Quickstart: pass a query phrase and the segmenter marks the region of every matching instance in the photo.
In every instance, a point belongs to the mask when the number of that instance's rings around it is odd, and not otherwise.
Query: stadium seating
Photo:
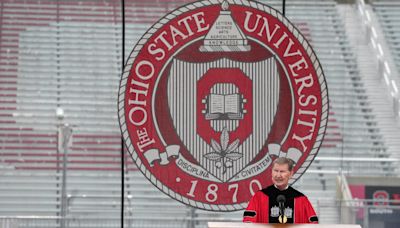
[[[119,227],[120,203],[120,189],[121,137],[118,124],[117,109],[117,95],[121,70],[121,3],[116,0],[48,1],[36,0],[3,0],[0,4],[0,203],[0,218],[8,216],[23,216],[18,219],[19,227],[58,227],[62,224],[71,227]],[[294,185],[308,195],[318,212],[322,223],[337,223],[335,191],[335,179],[337,174],[390,176],[398,165],[398,161],[392,158],[378,124],[358,68],[355,54],[349,42],[334,1],[296,0],[286,4],[286,15],[308,39],[319,58],[326,76],[330,98],[330,114],[326,136],[318,155],[307,171]],[[135,227],[204,227],[207,221],[240,221],[242,211],[231,213],[217,213],[193,209],[171,199],[157,189],[139,172],[131,159],[125,155],[125,208],[126,222]],[[159,0],[155,1],[126,1],[126,33],[125,60],[134,45],[153,23],[170,11],[188,2],[183,0],[176,1]],[[387,9],[399,6],[396,2],[386,8],[381,1],[375,1],[374,6],[382,22],[399,68],[400,56],[398,21],[398,11]],[[73,129],[66,151],[59,150],[58,130],[67,122]],[[261,1],[281,10],[281,1]],[[65,112],[62,118],[56,115],[57,108]],[[28,216],[41,216],[35,219]]]
[[[384,33],[384,35],[392,53],[393,58],[399,72],[400,66],[400,31],[399,27],[400,23],[400,15],[398,15],[398,11],[400,10],[400,6],[398,2],[393,1],[377,0],[373,0],[372,5],[374,11],[378,17],[382,29]]]

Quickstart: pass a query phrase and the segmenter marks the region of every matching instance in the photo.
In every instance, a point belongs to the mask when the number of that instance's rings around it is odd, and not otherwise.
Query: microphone
[[[278,195],[276,199],[279,205],[279,209],[280,213],[279,220],[280,223],[285,223],[287,222],[287,218],[284,214],[284,209],[285,205],[284,205],[286,201],[286,197],[283,195]]]
[[[286,197],[283,195],[278,195],[276,201],[277,199],[278,204],[279,202],[279,207],[282,208],[284,208],[284,204],[286,201]]]

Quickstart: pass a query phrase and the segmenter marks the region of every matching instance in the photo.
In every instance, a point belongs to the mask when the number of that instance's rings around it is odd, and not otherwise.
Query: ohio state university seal
[[[122,134],[127,148],[140,171],[160,190],[174,199],[197,208],[216,211],[233,211],[245,208],[250,197],[258,190],[271,184],[271,162],[278,157],[289,157],[296,163],[294,176],[290,183],[294,182],[304,173],[318,152],[326,129],[328,117],[328,95],[324,75],[315,53],[302,35],[289,21],[273,8],[253,1],[233,1],[205,0],[186,5],[167,15],[149,29],[139,41],[130,55],[120,82],[119,101],[119,117]]]

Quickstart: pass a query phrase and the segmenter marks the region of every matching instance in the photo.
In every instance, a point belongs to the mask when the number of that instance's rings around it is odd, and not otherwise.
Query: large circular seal
[[[233,211],[245,208],[250,197],[258,190],[271,184],[271,162],[278,157],[287,157],[296,162],[295,173],[289,183],[294,183],[306,170],[317,154],[325,133],[328,117],[328,93],[323,71],[314,52],[302,34],[283,16],[273,8],[253,1],[233,1],[205,0],[186,5],[167,15],[149,29],[139,41],[130,55],[120,82],[119,101],[119,116],[121,131],[127,148],[140,171],[160,190],[174,199],[197,208],[216,211]]]

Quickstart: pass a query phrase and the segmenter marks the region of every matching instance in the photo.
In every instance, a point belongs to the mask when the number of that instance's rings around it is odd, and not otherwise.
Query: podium
[[[361,226],[360,225],[352,224],[267,224],[251,223],[231,222],[208,222],[208,228],[361,228]]]

